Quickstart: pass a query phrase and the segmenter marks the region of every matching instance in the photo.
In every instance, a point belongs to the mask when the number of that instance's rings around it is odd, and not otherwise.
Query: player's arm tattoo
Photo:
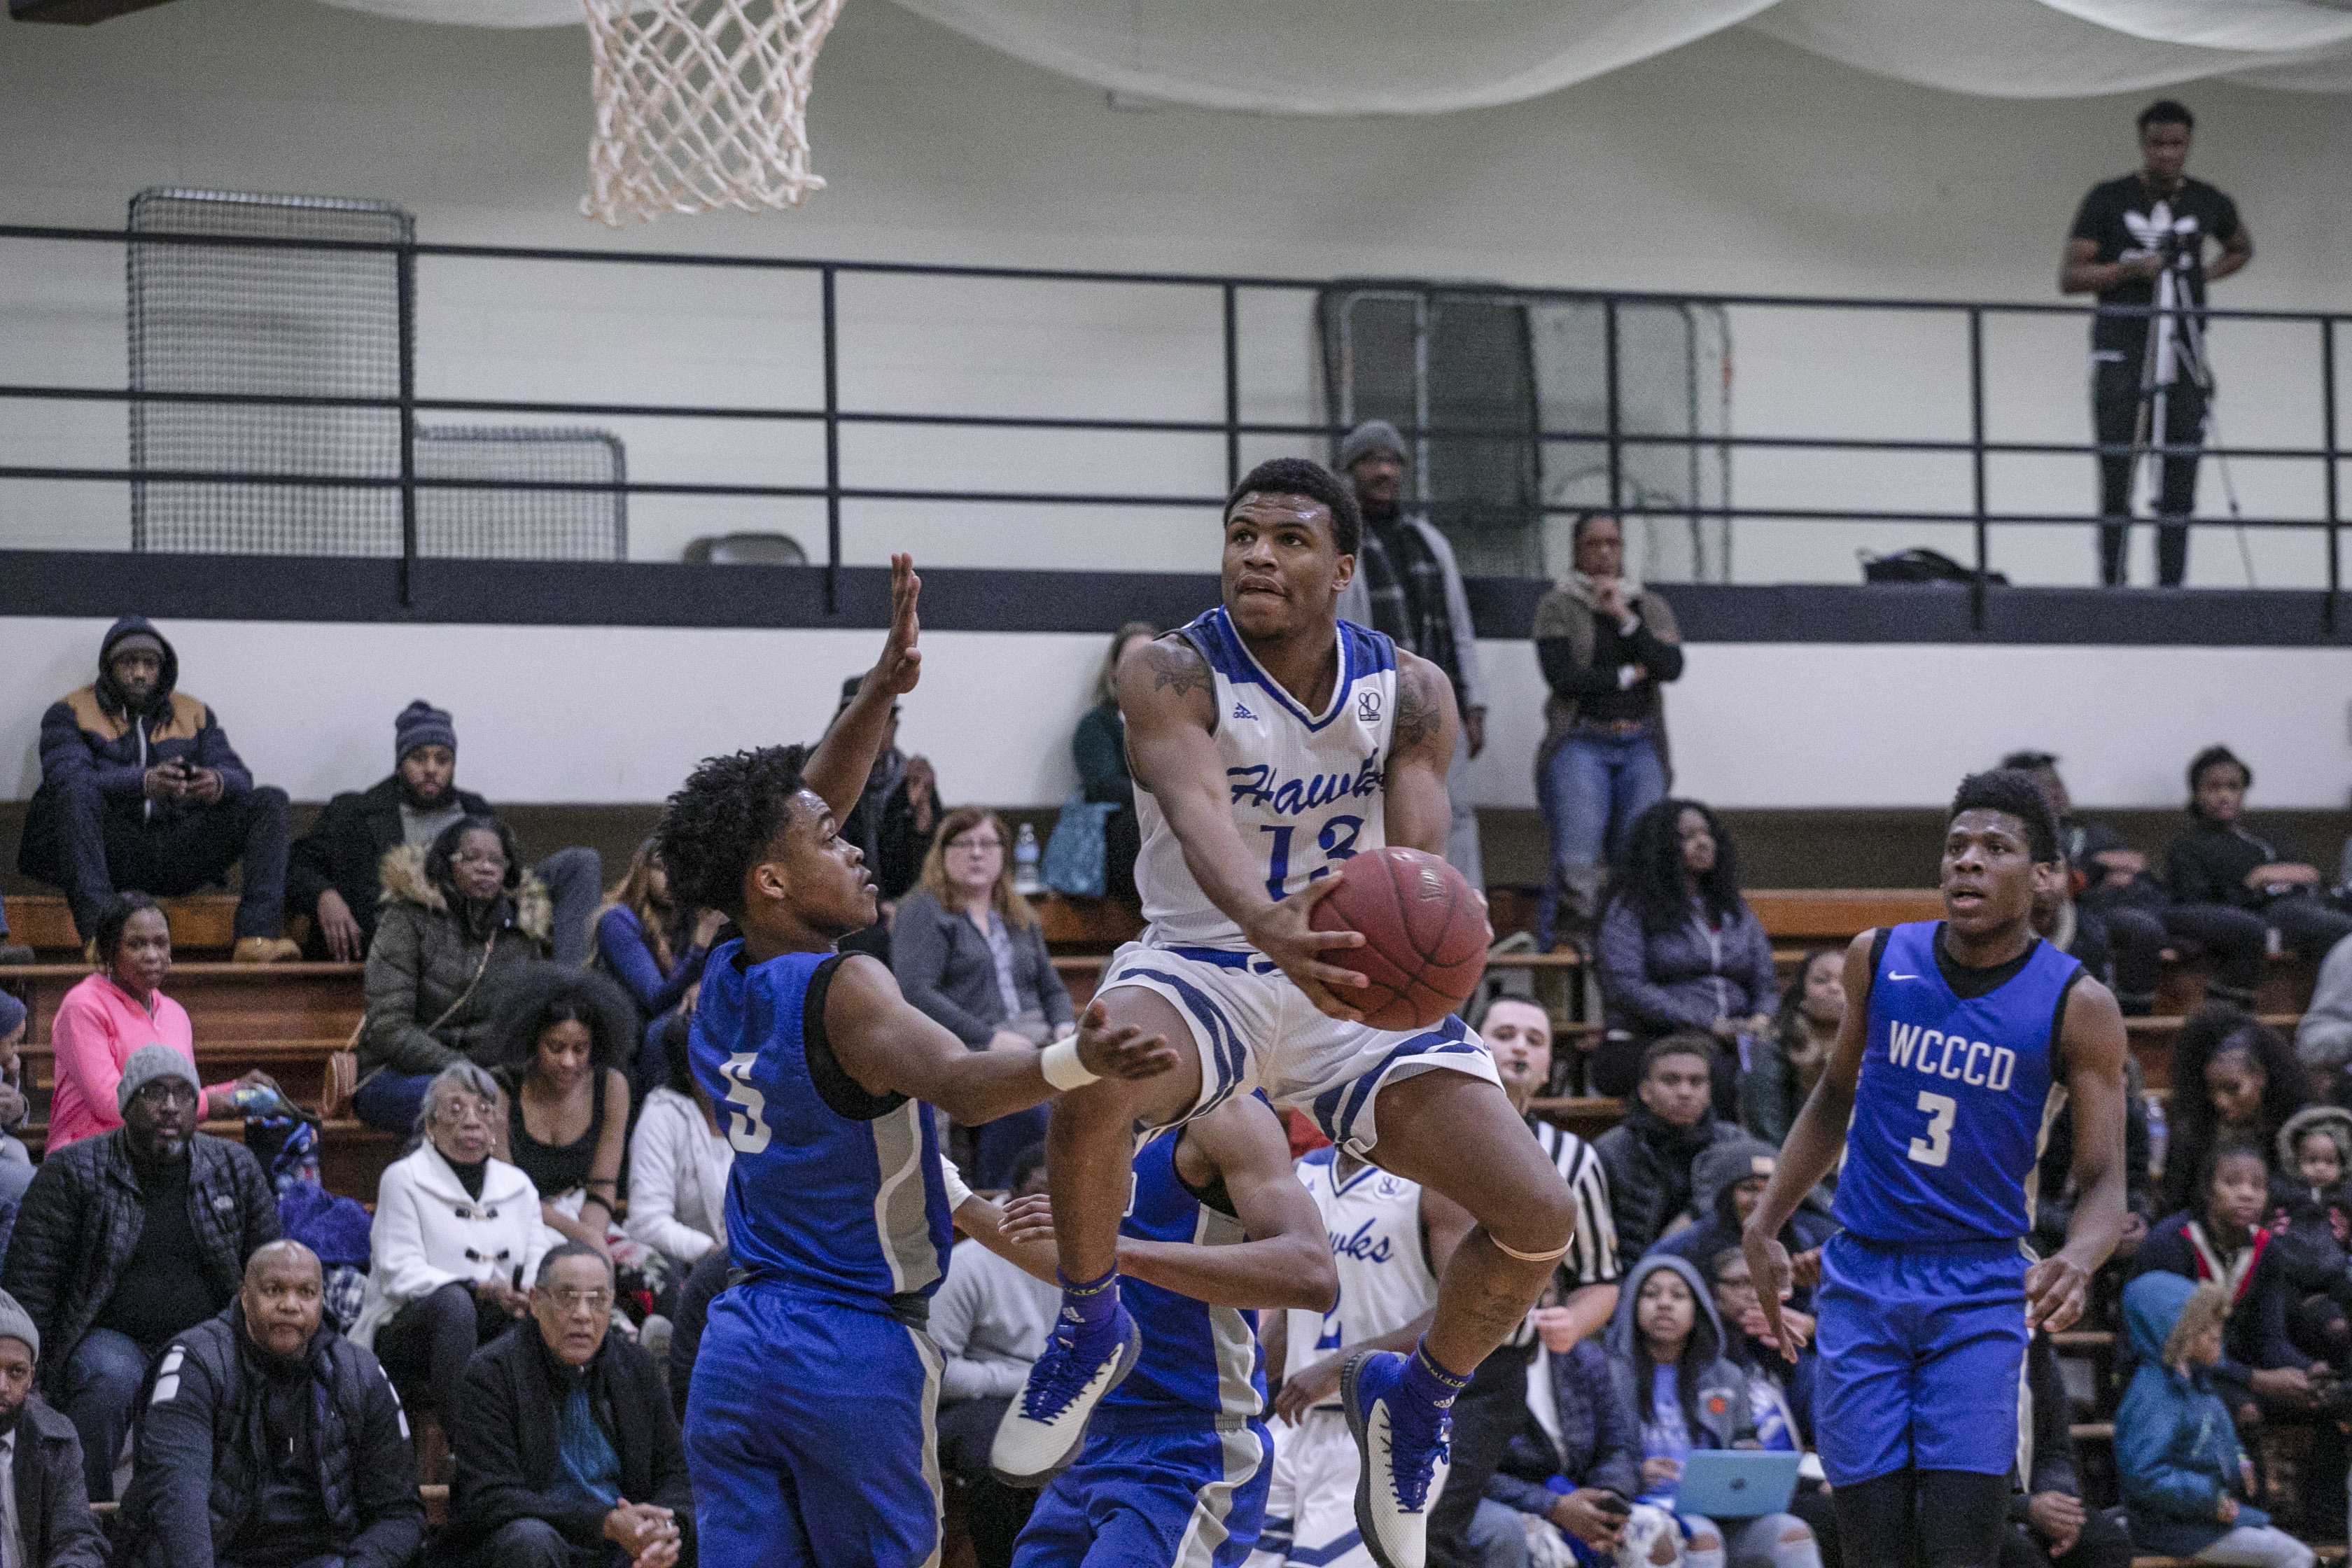
[[[1409,668],[1400,671],[1397,696],[1397,710],[1392,729],[1392,753],[1399,754],[1413,752],[1434,741],[1443,730],[1444,711],[1442,697],[1433,685],[1441,677],[1426,668]]]
[[[1154,692],[1171,688],[1180,699],[1197,689],[1207,689],[1213,685],[1213,675],[1206,660],[1191,640],[1180,636],[1155,640],[1139,651],[1152,677]]]

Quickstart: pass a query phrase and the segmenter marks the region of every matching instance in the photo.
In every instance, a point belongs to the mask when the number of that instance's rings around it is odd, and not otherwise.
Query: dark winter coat
[[[399,778],[394,774],[363,792],[344,792],[331,798],[308,833],[289,847],[285,900],[289,912],[314,913],[320,895],[331,889],[340,893],[367,941],[372,941],[380,918],[379,867],[385,854],[404,844]],[[454,801],[467,816],[491,816],[493,808],[481,796],[458,789]]]
[[[262,1411],[265,1373],[260,1352],[242,1331],[241,1304],[176,1337],[160,1363],[152,1398],[140,1412],[133,1481],[123,1501],[118,1532],[118,1563],[126,1568],[206,1568],[229,1548],[258,1501],[270,1471]],[[404,1568],[422,1543],[424,1519],[415,1458],[400,1404],[375,1357],[322,1324],[305,1357],[311,1390],[310,1430],[323,1510],[345,1568]]]
[[[2246,828],[2242,823],[2223,824],[2193,815],[2190,826],[2168,846],[2166,857],[2166,879],[2177,902],[2183,904],[2221,904],[2259,912],[2278,896],[2247,885],[2244,878],[2258,867],[2295,859]]]
[[[1545,1483],[1553,1475],[1564,1476],[1573,1489],[1591,1488],[1613,1492],[1629,1501],[1641,1493],[1641,1424],[1621,1396],[1606,1352],[1589,1338],[1564,1353],[1545,1356],[1560,1430],[1556,1440],[1529,1410],[1483,1494],[1522,1513],[1547,1514],[1558,1499]]]
[[[2286,1322],[2295,1297],[2278,1258],[2274,1257],[2268,1232],[2257,1226],[2253,1244],[2262,1250],[2242,1284],[2224,1324],[2224,1359],[2213,1373],[2221,1382],[2242,1391],[2249,1385],[2252,1370],[2308,1367],[2312,1362],[2292,1343]],[[2162,1270],[2198,1282],[2211,1277],[2186,1231],[2194,1214],[2182,1210],[2157,1221],[2133,1259],[2135,1277]]]
[[[39,1330],[44,1349],[38,1373],[41,1389],[55,1402],[64,1399],[69,1358],[120,1284],[143,1229],[146,1207],[122,1128],[68,1145],[44,1160],[24,1196],[0,1279],[0,1287],[17,1300]],[[251,1252],[282,1235],[276,1195],[257,1160],[244,1146],[197,1132],[189,1144],[189,1207],[200,1253],[198,1264],[217,1301],[225,1304],[237,1295]]]
[[[27,1568],[102,1568],[109,1557],[106,1540],[89,1511],[80,1444],[74,1426],[35,1394],[30,1394],[18,1417],[12,1466],[16,1516]]]
[[[116,622],[101,641],[98,680],[49,705],[40,723],[41,784],[28,809],[18,859],[28,875],[41,875],[32,862],[49,863],[38,852],[52,843],[56,792],[81,784],[95,785],[113,816],[157,822],[209,809],[191,802],[144,801],[144,774],[149,768],[174,761],[218,772],[226,798],[252,790],[253,779],[207,704],[176,689],[179,664],[171,645],[142,617],[128,615]],[[158,689],[142,711],[133,713],[105,664],[115,644],[136,631],[154,637],[163,647],[163,668]]]
[[[497,926],[487,942],[469,937],[441,890],[425,879],[425,850],[403,845],[385,855],[381,863],[382,907],[363,979],[365,1015],[356,1049],[362,1077],[383,1068],[407,1074],[429,1074],[488,1047],[494,994],[501,977],[517,966],[548,957],[552,909],[545,886],[526,871],[518,890],[500,903]]]
[[[2063,1247],[2078,1194],[2073,1184],[2074,1149],[2074,1109],[2070,1100],[2052,1122],[2038,1166],[2038,1192],[2034,1219],[2035,1246],[2041,1256],[2049,1257]],[[2157,1215],[2157,1196],[2149,1171],[2151,1149],[2145,1095],[2138,1091],[2139,1079],[2134,1067],[2127,1077],[2125,1148],[2127,1211],[2151,1223]]]
[[[1744,906],[1718,931],[1696,914],[1670,931],[1651,931],[1627,900],[1612,900],[1601,923],[1598,941],[1598,968],[1609,1025],[1645,1037],[1706,1027],[1718,1019],[1774,1013],[1780,992],[1770,942],[1754,913]]]
[[[2282,1127],[2276,1138],[2279,1171],[2270,1181],[2272,1247],[2293,1290],[2302,1293],[2332,1293],[2342,1300],[2352,1288],[2347,1277],[2347,1240],[2352,1238],[2352,1181],[2339,1181],[2334,1187],[2314,1188],[2299,1177],[2297,1144],[2305,1135],[2319,1128],[2331,1130],[2340,1154],[2352,1143],[2352,1112],[2336,1105],[2315,1105],[2296,1111]]]
[[[1592,1146],[1607,1174],[1619,1257],[1631,1258],[1645,1253],[1691,1202],[1696,1159],[1714,1145],[1748,1138],[1735,1123],[1717,1121],[1710,1112],[1689,1129],[1676,1128],[1633,1100],[1621,1122],[1597,1138]]]
[[[451,1426],[456,1473],[447,1534],[449,1546],[460,1552],[486,1541],[504,1525],[520,1519],[544,1519],[577,1548],[598,1549],[604,1511],[560,1506],[548,1496],[560,1472],[559,1413],[573,1373],[551,1352],[535,1324],[528,1320],[476,1352],[467,1364],[459,1417]],[[679,1568],[694,1568],[693,1502],[682,1441],[662,1372],[642,1349],[617,1336],[609,1336],[583,1371],[592,1408],[619,1462],[621,1497],[673,1509],[683,1536]]]

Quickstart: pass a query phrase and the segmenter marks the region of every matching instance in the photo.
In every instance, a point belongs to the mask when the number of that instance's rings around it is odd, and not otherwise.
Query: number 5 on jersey
[[[1916,1108],[1929,1114],[1925,1138],[1915,1138],[1909,1142],[1908,1154],[1911,1160],[1928,1166],[1940,1167],[1947,1163],[1950,1151],[1950,1136],[1958,1105],[1950,1096],[1922,1090],[1917,1096]]]
[[[756,1051],[732,1054],[721,1068],[729,1086],[725,1102],[728,1118],[727,1135],[731,1146],[739,1152],[755,1154],[766,1150],[772,1133],[764,1120],[764,1095],[749,1082],[750,1072],[758,1057]]]

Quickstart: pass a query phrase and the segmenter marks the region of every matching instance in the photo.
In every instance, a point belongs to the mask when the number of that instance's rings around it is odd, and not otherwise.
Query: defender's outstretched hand
[[[1154,1077],[1176,1066],[1178,1053],[1159,1035],[1145,1037],[1137,1026],[1109,1028],[1106,1005],[1097,998],[1081,1016],[1077,1035],[1079,1061],[1096,1076],[1134,1080]]]
[[[919,680],[921,655],[918,646],[919,628],[918,604],[921,583],[908,553],[894,553],[891,558],[892,621],[888,637],[870,679],[893,698],[912,690]]]
[[[1353,931],[1316,931],[1311,925],[1313,908],[1339,886],[1337,875],[1311,880],[1303,889],[1271,905],[1250,922],[1245,933],[1253,948],[1277,965],[1322,1014],[1350,1022],[1361,1022],[1361,1013],[1347,999],[1349,994],[1370,985],[1369,978],[1357,972],[1322,960],[1320,955],[1330,950],[1362,946],[1366,938]]]

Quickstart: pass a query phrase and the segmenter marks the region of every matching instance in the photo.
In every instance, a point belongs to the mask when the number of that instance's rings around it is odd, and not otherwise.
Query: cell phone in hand
[[[1598,1511],[1620,1518],[1630,1517],[1630,1504],[1622,1498],[1612,1492],[1604,1492],[1594,1500],[1593,1506]]]

